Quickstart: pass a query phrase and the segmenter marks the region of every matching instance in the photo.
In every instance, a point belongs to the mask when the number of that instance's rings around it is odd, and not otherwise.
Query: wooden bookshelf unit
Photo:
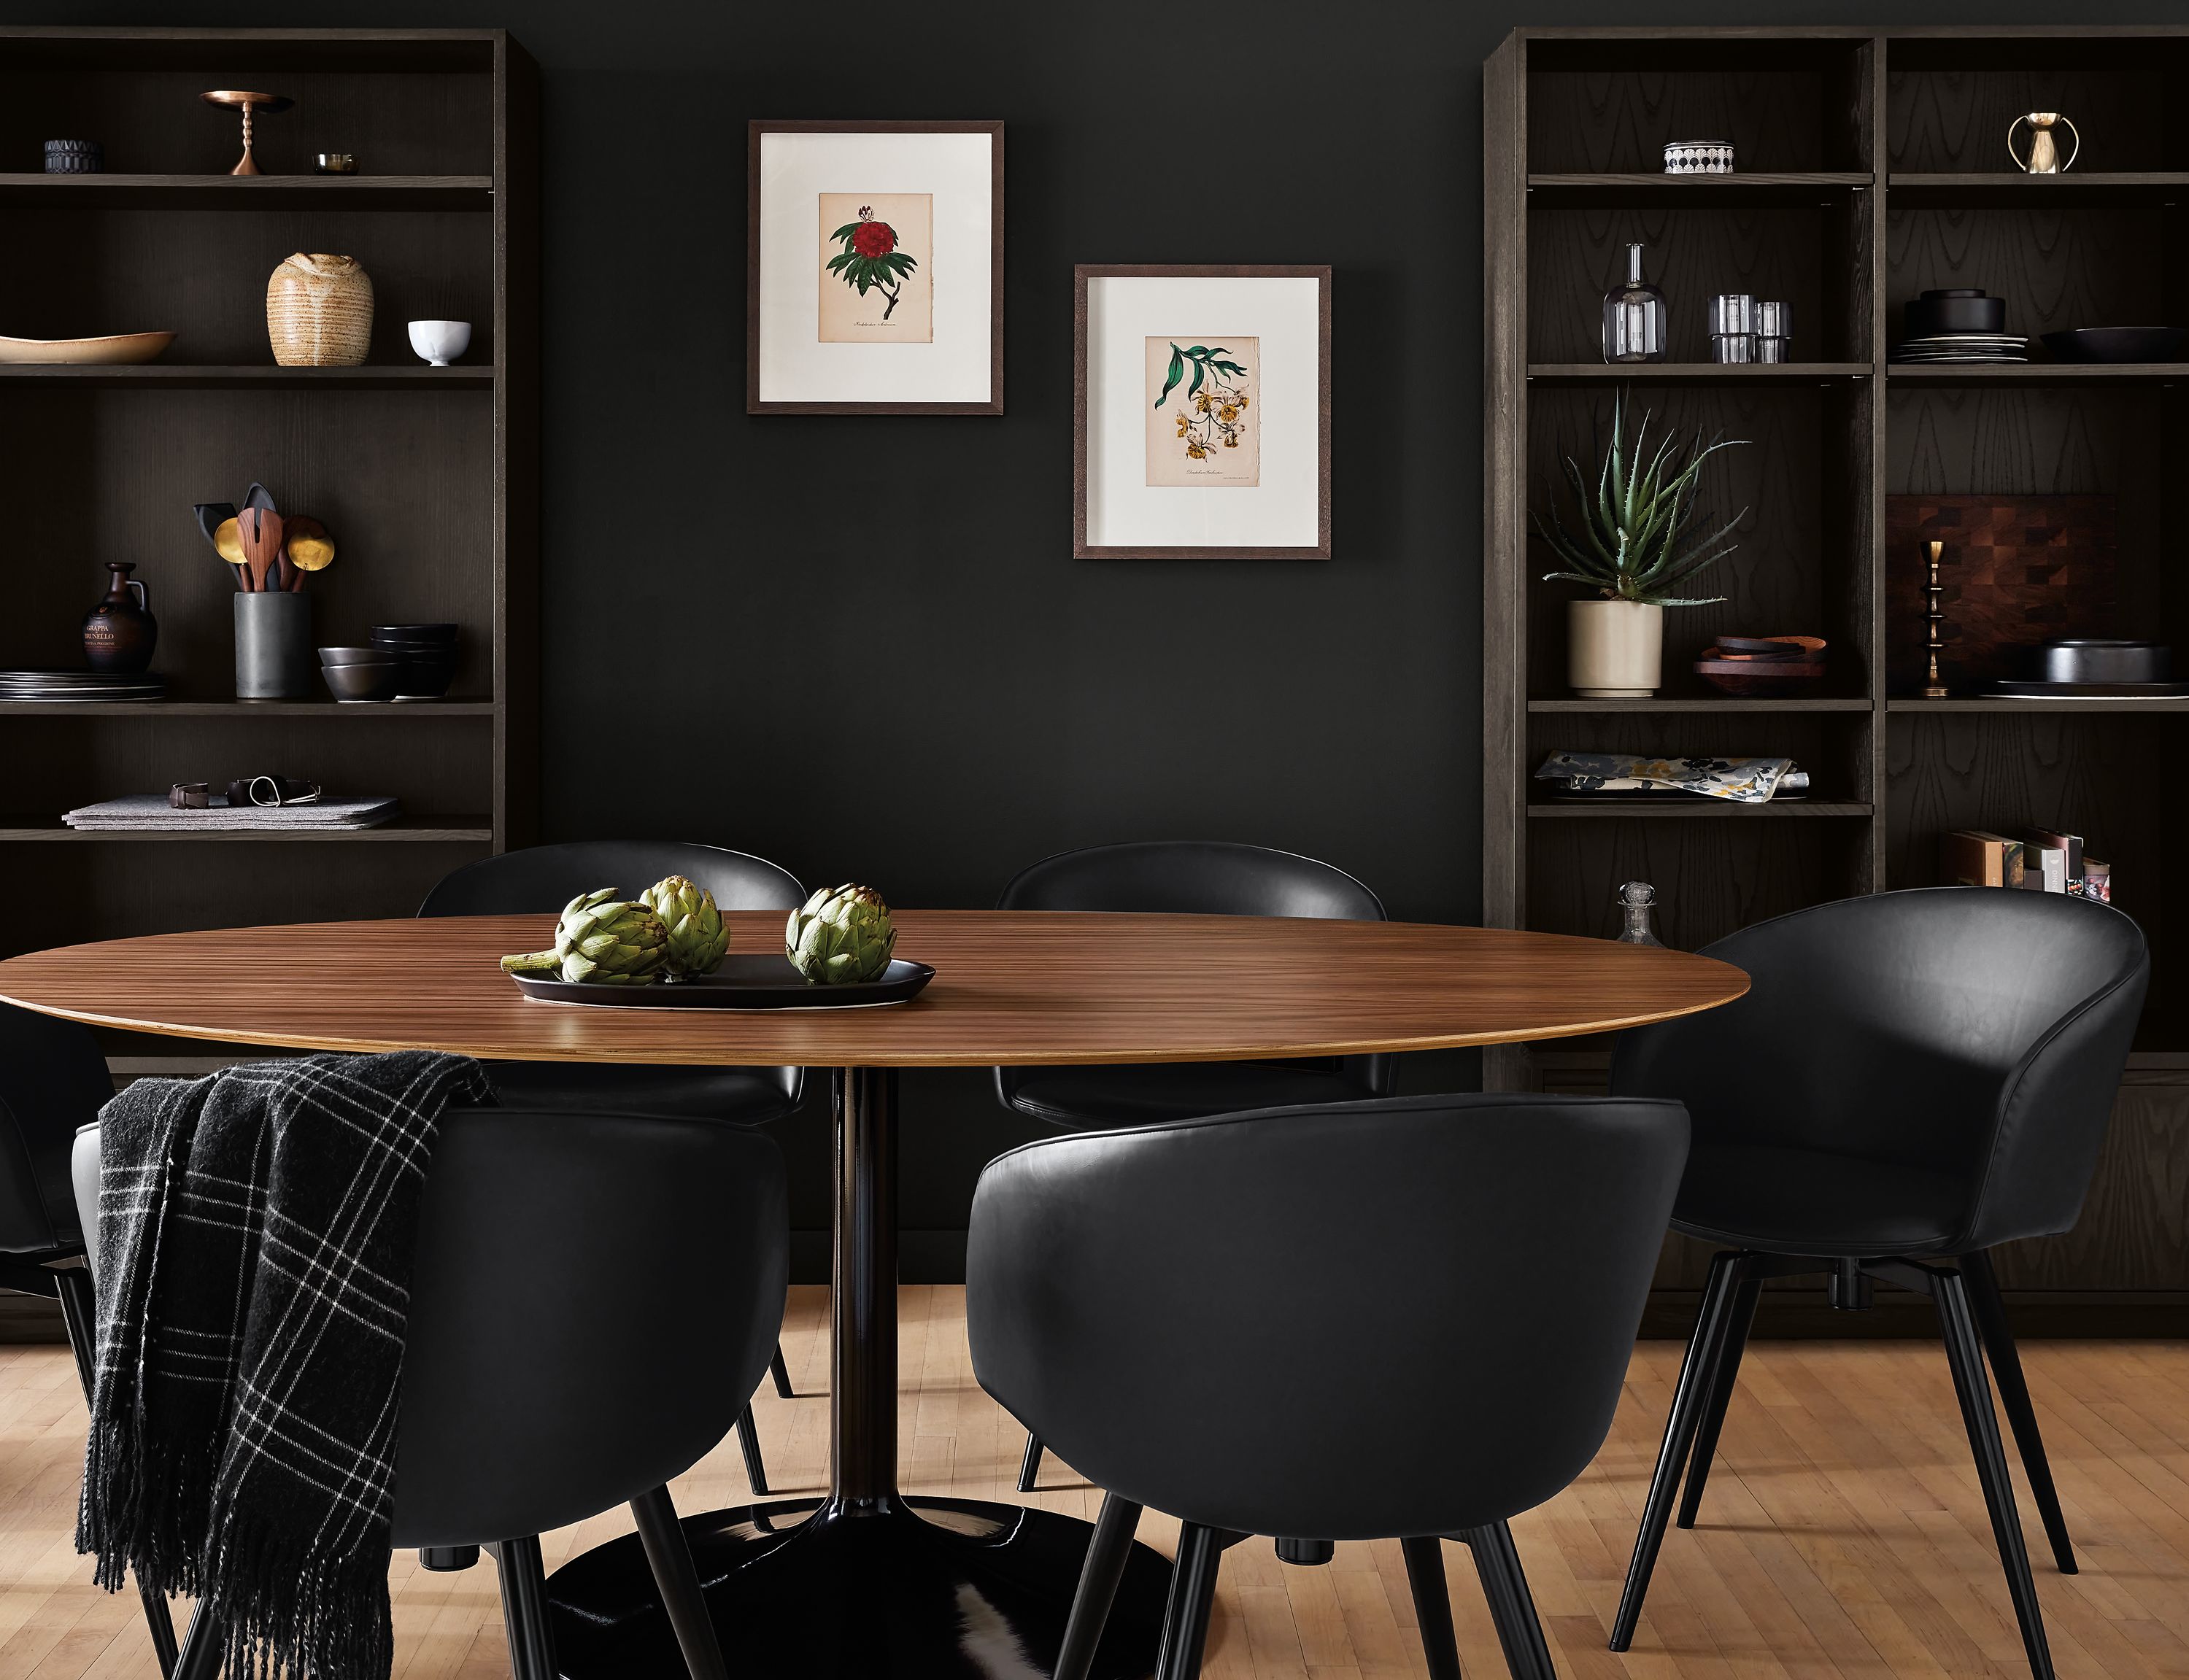
[[[2151,939],[2153,981],[2106,1159],[2079,1231],[2002,1260],[2011,1296],[2033,1326],[2189,1329],[2189,1227],[2180,1209],[2189,1166],[2189,887],[2177,888],[2166,840],[2189,816],[2175,756],[2189,753],[2189,702],[1917,698],[1887,655],[1909,629],[1894,596],[1923,566],[1915,544],[1887,545],[1888,496],[2112,497],[2117,523],[2113,634],[2169,642],[2189,677],[2189,521],[2175,484],[2189,436],[2189,365],[2054,363],[2034,341],[2048,330],[2189,323],[2189,27],[2104,28],[1518,29],[1485,63],[1484,922],[1609,938],[1621,881],[1653,882],[1666,943],[1690,949],[1787,910],[1854,894],[1937,883],[1939,837],[1958,828],[2066,827],[2117,868],[2116,899]],[[1725,603],[1666,612],[1665,685],[1653,700],[1584,701],[1566,687],[1564,603],[1575,595],[1531,529],[1561,452],[1583,460],[1623,384],[1660,425],[1752,440],[1712,459],[1703,505],[1747,513],[1736,555],[1694,581]],[[1813,777],[1808,800],[1746,810],[1676,804],[1610,809],[1541,800],[1530,775],[1553,749],[1793,756]],[[2007,330],[2032,339],[2029,364],[1910,365],[1892,362],[1905,302],[1928,288],[1978,286],[2007,299]],[[1812,696],[1734,700],[1702,685],[1691,664],[1717,634],[1818,634],[1830,640],[1829,677]],[[1648,245],[1648,277],[1668,299],[1671,360],[1614,368],[1600,360],[1600,301],[1632,240]],[[1791,303],[1797,363],[1721,367],[1708,362],[1707,299],[1730,290]],[[1604,1046],[1580,1044],[1491,1053],[1485,1081],[1504,1089],[1601,1087]],[[2064,110],[2083,138],[2075,167],[2056,177],[2011,173],[2005,135],[2016,115]],[[1730,138],[1739,172],[1721,178],[1661,173],[1663,142]],[[1698,1246],[1671,1250],[1660,1281],[1671,1301],[1699,1283]]]
[[[150,589],[168,697],[159,703],[0,704],[0,747],[10,769],[0,857],[24,887],[0,950],[176,929],[406,914],[449,869],[530,837],[535,824],[539,403],[538,70],[505,31],[0,27],[0,331],[31,339],[170,330],[178,336],[159,360],[131,366],[0,365],[0,449],[13,516],[0,666],[82,668],[78,623],[105,589],[105,561],[133,560]],[[235,699],[231,575],[195,527],[193,503],[240,499],[252,480],[264,481],[286,510],[322,518],[339,548],[335,566],[308,581],[315,645],[361,644],[374,623],[456,621],[464,658],[446,701],[337,706],[326,693],[274,704]],[[344,835],[76,833],[60,814],[94,800],[264,772],[313,779],[333,792],[396,795],[399,822]],[[365,366],[280,368],[269,345],[264,299],[275,264],[297,251],[354,255],[372,278],[376,311]],[[201,91],[239,87],[288,94],[296,108],[256,121],[257,178],[228,175],[240,150],[237,112],[201,104]],[[472,345],[453,367],[426,367],[408,344],[408,320],[468,319]],[[108,173],[44,175],[42,141],[56,136],[99,140]],[[320,151],[354,153],[358,175],[314,174]]]

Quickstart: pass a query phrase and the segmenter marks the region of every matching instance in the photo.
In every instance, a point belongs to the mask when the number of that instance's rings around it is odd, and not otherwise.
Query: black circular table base
[[[1018,1506],[953,1499],[897,1497],[867,1503],[792,1501],[725,1509],[682,1519],[730,1677],[741,1680],[905,1680],[931,1676],[961,1680],[1032,1680],[1051,1674],[1093,1527],[1081,1519]],[[686,1680],[687,1672],[635,1534],[576,1556],[548,1580],[548,1598],[557,1664],[566,1680]],[[1144,1680],[1153,1670],[1172,1569],[1159,1553],[1136,1545],[1117,1594],[1089,1680]]]

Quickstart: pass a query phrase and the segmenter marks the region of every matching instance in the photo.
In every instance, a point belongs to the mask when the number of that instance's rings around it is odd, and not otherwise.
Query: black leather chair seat
[[[704,1068],[676,1065],[528,1062],[495,1062],[484,1064],[500,1100],[507,1107],[559,1112],[613,1112],[721,1120],[738,1125],[761,1125],[784,1119],[795,1110],[796,1099],[786,1092],[777,1069],[757,1068]]]
[[[1360,1085],[1334,1063],[1326,1068],[1267,1063],[1038,1067],[1016,1071],[1011,1105],[1017,1111],[1067,1130],[1125,1127],[1269,1108],[1303,1107],[1355,1100],[1360,1097]]]
[[[1918,1166],[1792,1147],[1712,1144],[1692,1148],[1672,1220],[1674,1228],[1691,1237],[1768,1253],[1833,1257],[1904,1256],[1943,1252],[1968,1222],[1970,1191],[1967,1175],[1931,1171]]]

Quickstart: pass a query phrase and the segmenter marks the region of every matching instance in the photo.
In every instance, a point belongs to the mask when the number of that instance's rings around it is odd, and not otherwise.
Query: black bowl
[[[322,676],[338,702],[388,702],[397,695],[406,669],[399,662],[388,661],[377,663],[322,666]]]
[[[2189,330],[2176,327],[2147,326],[2088,329],[2042,334],[2042,341],[2058,361],[2075,363],[2166,363],[2180,360],[2185,341],[2189,341]]]
[[[1986,295],[1981,289],[1959,288],[1928,290],[1903,304],[1906,337],[1916,338],[1947,334],[2001,334],[2005,328],[2005,299]]]
[[[433,666],[408,662],[401,667],[394,692],[405,699],[438,699],[444,696],[452,683],[454,673],[453,666]]]
[[[391,641],[452,644],[458,639],[461,626],[452,623],[376,626],[370,628],[371,639],[376,643]]]
[[[317,649],[318,656],[323,667],[331,667],[392,662],[396,657],[390,650],[382,647],[331,646]]]

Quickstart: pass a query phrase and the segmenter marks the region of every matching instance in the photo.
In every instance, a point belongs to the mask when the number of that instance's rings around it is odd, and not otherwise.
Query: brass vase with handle
[[[2016,118],[2010,127],[2008,139],[2010,155],[2025,173],[2045,174],[2062,172],[2070,167],[2079,150],[2079,135],[2072,121],[2062,114],[2053,112],[2032,112]],[[2032,131],[2027,161],[2014,148],[2017,131],[2027,123]],[[2071,149],[2063,161],[2057,150],[2055,130],[2064,127],[2071,138]]]

